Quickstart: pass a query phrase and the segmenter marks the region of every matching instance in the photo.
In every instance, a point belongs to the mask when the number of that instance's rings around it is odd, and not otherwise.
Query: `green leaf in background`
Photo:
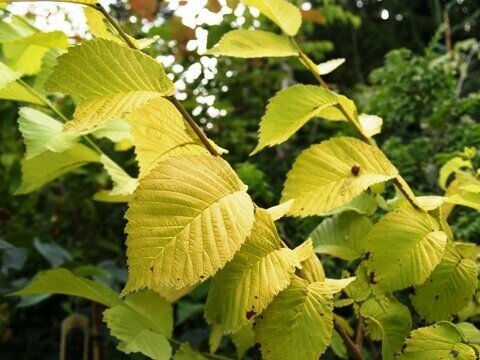
[[[45,87],[48,91],[66,93],[82,100],[109,95],[141,91],[157,92],[162,95],[172,95],[174,91],[173,84],[164,71],[162,65],[149,56],[137,50],[130,49],[111,41],[99,39],[86,42],[69,48],[67,53],[60,56],[53,72],[46,82]]]
[[[268,32],[259,30],[232,30],[224,35],[218,43],[206,52],[207,55],[218,55],[242,58],[275,57],[279,57],[298,56],[298,51],[288,38]]]
[[[370,186],[394,178],[399,174],[397,170],[380,150],[357,139],[346,137],[341,137],[325,141],[311,147],[303,152],[296,160],[287,176],[282,195],[282,201],[294,199],[294,203],[288,214],[295,216],[321,215],[329,212],[349,202]]]
[[[440,230],[439,225],[435,219],[427,213],[411,208],[401,208],[384,216],[373,228],[370,233],[365,247],[368,254],[368,269],[370,276],[378,286],[387,291],[400,290],[413,285],[420,285],[426,280],[434,269],[442,261],[448,236]]]
[[[26,159],[30,159],[46,151],[60,153],[73,147],[78,142],[78,138],[74,135],[63,132],[63,124],[59,121],[38,110],[31,108],[24,107],[19,110],[19,129],[23,136],[26,147]]]
[[[372,222],[368,217],[352,212],[345,212],[326,219],[310,234],[309,238],[312,240],[315,252],[322,254],[327,254],[338,257],[342,259],[350,261],[362,257],[364,253],[364,244],[367,238],[369,232],[372,226]]]
[[[418,313],[429,322],[444,320],[450,320],[453,315],[467,306],[475,292],[477,285],[477,279],[478,271],[474,260],[462,257],[454,244],[448,243],[446,248],[444,257],[440,263],[433,271],[428,279],[421,285],[415,288],[415,294],[411,296],[413,305]]]
[[[113,336],[120,340],[119,349],[128,354],[134,352],[140,352],[152,359],[165,360],[170,360],[172,350],[170,345],[168,339],[172,335],[173,327],[173,319],[172,306],[158,294],[148,290],[144,290],[127,296],[125,300],[125,304],[121,304],[108,309],[104,313],[104,319]]]
[[[85,135],[103,129],[109,122],[125,118],[126,114],[142,106],[156,98],[160,98],[161,94],[155,92],[143,91],[132,91],[134,92],[123,93],[103,96],[90,99],[83,102],[76,107],[73,119],[65,123],[64,128],[66,132],[77,135]]]
[[[476,353],[472,347],[464,343],[461,332],[452,323],[446,322],[440,322],[429,327],[425,327],[414,330],[406,341],[405,346],[396,358],[400,360],[416,360],[420,359],[425,360],[452,359],[472,360],[477,359]]]
[[[297,359],[308,360],[316,360],[322,355],[331,341],[333,325],[333,304],[331,291],[321,282],[317,282],[310,284],[304,280],[297,278],[292,280],[290,286],[278,295],[263,313],[263,317],[257,324],[255,328],[257,339],[260,343],[263,358],[267,360],[273,359],[278,360],[282,359],[289,360]]]
[[[111,307],[122,303],[117,294],[105,285],[95,281],[76,276],[67,269],[57,268],[40,273],[31,283],[24,288],[11,294],[14,295],[25,295],[48,294],[59,294],[82,297],[99,303],[109,307]]]
[[[259,143],[252,153],[253,155],[266,147],[270,147],[281,143],[287,140],[294,134],[307,122],[318,115],[321,111],[338,103],[337,96],[330,91],[318,86],[298,84],[282,90],[269,100],[265,115],[261,118],[259,133]]]
[[[51,242],[41,242],[38,238],[34,238],[34,246],[37,251],[50,263],[52,267],[59,267],[64,263],[73,259],[71,254],[61,246],[55,243]]]
[[[240,1],[246,5],[256,7],[261,13],[279,26],[287,35],[294,36],[297,34],[302,22],[302,17],[299,9],[295,6],[286,0],[242,0]]]
[[[360,314],[365,320],[365,332],[373,341],[382,341],[382,359],[385,360],[393,359],[395,353],[399,351],[405,339],[410,333],[412,325],[412,321],[409,308],[399,302],[392,296],[386,301],[379,302],[376,298],[372,297],[361,304],[360,310]]]
[[[96,152],[82,144],[78,144],[63,152],[59,153],[48,151],[29,159],[22,160],[22,185],[16,190],[15,194],[26,194],[38,189],[47,183],[72,170],[90,163],[99,162],[101,158]]]
[[[127,246],[129,277],[124,293],[128,293],[144,287],[152,288],[157,286],[180,288],[201,282],[218,271],[231,259],[250,233],[254,220],[253,204],[246,191],[246,187],[239,179],[228,163],[219,157],[186,155],[172,157],[168,159],[140,180],[126,215],[128,222],[126,229],[128,235]]]
[[[255,215],[255,222],[251,233],[231,262],[214,277],[211,284],[206,306],[205,317],[210,324],[220,324],[226,333],[235,332],[255,316],[260,314],[274,298],[277,294],[288,286],[296,267],[300,267],[300,262],[294,250],[281,247],[281,243],[274,224],[266,210],[257,209]]]

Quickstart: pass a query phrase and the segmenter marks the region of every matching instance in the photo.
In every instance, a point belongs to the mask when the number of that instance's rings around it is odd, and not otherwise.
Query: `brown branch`
[[[334,318],[333,320],[333,324],[335,329],[339,334],[342,338],[345,344],[351,353],[354,359],[357,360],[364,360],[364,358],[361,352],[359,347],[355,344],[345,330],[338,321]]]

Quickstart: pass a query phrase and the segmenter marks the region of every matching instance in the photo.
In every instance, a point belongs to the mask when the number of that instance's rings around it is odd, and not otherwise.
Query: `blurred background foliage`
[[[354,98],[361,112],[379,115],[384,119],[383,133],[375,139],[418,194],[443,194],[437,182],[439,167],[468,147],[478,148],[480,140],[480,53],[479,49],[480,9],[476,0],[438,0],[416,1],[386,0],[339,0],[307,1],[295,0],[302,9],[304,23],[299,38],[303,48],[317,62],[339,57],[347,58],[346,64],[325,79],[331,86]],[[24,148],[17,126],[18,104],[2,100],[0,108],[0,351],[2,359],[58,359],[61,320],[74,313],[84,313],[99,328],[92,341],[92,359],[103,358],[117,359],[128,357],[114,350],[115,345],[104,330],[98,306],[72,298],[54,297],[9,298],[4,296],[26,284],[37,272],[51,267],[64,266],[79,274],[91,276],[119,290],[126,279],[123,212],[127,206],[94,202],[90,195],[108,186],[108,178],[93,166],[78,170],[44,187],[38,192],[24,196],[12,196],[20,181],[20,163]],[[210,58],[199,54],[217,42],[231,28],[254,27],[277,31],[271,24],[233,0],[130,0],[130,2],[109,2],[111,12],[134,37],[160,37],[147,51],[163,63],[169,73],[173,74],[180,98],[212,139],[230,152],[226,157],[249,187],[251,195],[260,206],[269,207],[278,203],[284,179],[295,157],[309,145],[339,134],[354,135],[346,125],[333,122],[311,121],[288,142],[249,158],[256,143],[258,125],[268,100],[280,89],[297,82],[313,83],[314,79],[293,60]],[[45,7],[39,12],[38,5],[23,5],[3,10],[0,35],[14,12],[40,27],[52,29],[60,23],[73,24],[66,30],[72,42],[89,35],[78,7]],[[204,284],[176,305],[176,338],[189,341],[193,347],[208,349],[209,328],[203,319],[203,302],[208,284]],[[457,238],[480,243],[480,219],[474,210],[457,209],[449,216]],[[279,223],[280,235],[296,244],[303,241],[320,219],[311,218],[306,220],[286,219]],[[130,150],[113,155],[134,174],[136,170]],[[220,348],[227,355],[236,356],[232,344],[225,337]],[[336,260],[329,258],[324,262],[328,275],[336,273]],[[336,354],[329,350],[325,358],[339,358],[344,350],[337,344]],[[58,102],[66,114],[73,111],[71,102]],[[258,358],[258,351],[253,348],[246,358]],[[99,144],[108,151],[113,149],[105,140]],[[473,159],[478,167],[478,156]]]

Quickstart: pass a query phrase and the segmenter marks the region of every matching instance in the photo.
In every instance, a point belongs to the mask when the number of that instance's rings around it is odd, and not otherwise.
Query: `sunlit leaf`
[[[45,87],[48,91],[65,93],[83,100],[101,96],[140,91],[157,92],[163,95],[172,95],[174,91],[173,83],[167,76],[160,63],[142,52],[125,47],[115,42],[101,39],[88,41],[76,46],[70,47],[67,53],[60,56],[52,74],[46,82]]]
[[[452,359],[473,360],[477,358],[474,349],[465,343],[460,332],[453,324],[446,322],[441,322],[429,327],[424,327],[413,331],[406,341],[405,346],[396,358],[400,360],[416,360],[420,359],[425,360]]]
[[[298,84],[287,88],[277,93],[274,97],[270,99],[265,115],[261,118],[259,133],[259,143],[252,153],[253,154],[268,146],[269,147],[279,144],[287,140],[294,134],[307,122],[318,115],[321,111],[338,103],[337,96],[328,90],[318,86]]]
[[[260,343],[263,359],[317,360],[331,342],[333,323],[333,306],[332,295],[328,288],[321,282],[317,282],[310,284],[306,281],[301,279],[293,279],[289,287],[278,295],[263,313],[263,317],[257,324],[256,329],[257,339]]]
[[[65,131],[72,134],[81,135],[89,134],[102,128],[111,121],[125,118],[125,115],[134,110],[157,98],[162,97],[159,93],[144,91],[134,91],[130,92],[104,96],[84,101],[76,108],[73,119],[64,124]]]
[[[35,74],[40,71],[44,55],[51,49],[63,49],[67,48],[69,44],[66,34],[60,31],[55,31],[51,32],[37,32],[32,35],[8,42],[3,44],[3,53],[8,64],[14,69],[20,71],[24,74],[29,75]]]
[[[255,222],[251,233],[231,262],[214,277],[210,286],[210,290],[206,305],[205,315],[208,322],[220,324],[226,333],[235,332],[256,315],[260,314],[280,291],[286,288],[289,284],[296,267],[300,267],[300,262],[294,250],[282,247],[273,221],[265,210],[256,209]]]
[[[326,75],[334,71],[335,70],[345,62],[345,58],[336,58],[338,59],[334,59],[318,64],[317,66],[319,75]]]
[[[400,208],[384,216],[373,228],[370,232],[365,247],[369,257],[368,268],[370,276],[378,286],[387,291],[400,290],[410,286],[422,284],[442,259],[447,241],[447,235],[440,229],[439,225],[432,216],[422,211],[411,208]]]
[[[130,124],[136,156],[140,169],[140,177],[145,176],[162,161],[171,156],[185,154],[207,154],[209,153],[190,128],[186,126],[184,119],[177,109],[167,100],[163,98],[157,98],[127,115],[126,118]]]
[[[294,199],[294,203],[289,213],[295,216],[303,216],[325,214],[347,203],[360,194],[370,186],[393,178],[399,173],[380,150],[357,139],[345,137],[341,137],[322,142],[307,149],[297,158],[287,177],[282,195],[282,201]]]
[[[78,139],[76,136],[62,132],[63,128],[63,124],[59,121],[38,110],[32,108],[22,107],[19,112],[19,129],[23,136],[26,147],[26,159],[30,159],[46,151],[57,152],[61,152],[71,148],[77,143]]]
[[[134,352],[139,352],[147,356],[152,359],[165,360],[170,360],[172,350],[167,338],[171,336],[173,328],[173,320],[172,307],[168,302],[158,295],[148,290],[145,290],[128,296],[125,300],[125,304],[118,305],[104,311],[104,319],[113,336],[117,338],[120,342],[118,349],[128,354]]]
[[[463,168],[472,168],[472,164],[470,160],[466,160],[459,157],[455,157],[446,162],[440,169],[439,178],[439,184],[442,189],[446,189],[448,180],[451,175],[457,171]]]
[[[270,57],[277,57],[298,56],[298,51],[288,38],[268,32],[259,30],[232,30],[224,35],[219,42],[212,48],[208,50],[206,54],[211,55],[218,55],[245,58]]]
[[[429,278],[421,285],[415,288],[415,292],[412,296],[412,302],[418,313],[428,321],[450,320],[452,315],[463,309],[468,304],[476,290],[478,273],[476,265],[473,260],[466,258],[462,258],[455,246],[450,243],[447,246],[444,257],[440,263],[433,271]]]
[[[302,21],[302,17],[299,9],[286,0],[242,0],[240,1],[246,5],[256,7],[260,12],[274,22],[288,35],[293,36],[298,32]]]
[[[126,293],[145,287],[161,286],[179,288],[194,284],[214,274],[231,259],[250,233],[254,221],[253,205],[244,185],[226,162],[219,157],[205,156],[176,156],[168,159],[140,180],[126,215],[128,222],[126,229],[128,235],[127,244],[129,279],[124,291]]]

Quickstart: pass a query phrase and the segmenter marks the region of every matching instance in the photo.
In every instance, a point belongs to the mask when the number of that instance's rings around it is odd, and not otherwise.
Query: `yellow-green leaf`
[[[294,250],[281,247],[281,242],[273,221],[265,210],[256,209],[255,222],[251,233],[231,262],[214,277],[210,286],[210,290],[206,305],[205,316],[209,323],[221,325],[226,333],[231,333],[236,331],[264,310],[277,294],[288,286],[296,267],[300,267],[300,262]]]
[[[64,126],[66,132],[78,135],[85,135],[103,128],[109,121],[125,118],[125,115],[134,110],[157,98],[162,97],[159,93],[147,91],[134,91],[93,98],[82,102],[76,109],[72,120],[68,121]]]
[[[134,352],[140,352],[152,359],[165,360],[169,360],[171,356],[171,347],[167,338],[171,336],[173,328],[173,319],[172,306],[168,302],[158,295],[148,290],[145,290],[128,296],[125,300],[125,304],[118,305],[104,311],[104,319],[113,336],[121,341],[117,348],[127,354]]]
[[[175,353],[173,359],[174,360],[207,360],[207,358],[192,349],[188,343],[183,343],[180,347]]]
[[[297,270],[297,275],[303,279],[307,280],[309,283],[320,282],[324,282],[326,279],[324,270],[322,265],[316,254],[313,254],[306,259],[306,260],[301,263],[302,268]]]
[[[53,72],[46,82],[45,87],[49,92],[61,92],[77,97],[82,100],[108,95],[140,91],[157,92],[163,95],[172,95],[174,91],[173,83],[167,76],[162,66],[154,59],[140,51],[131,49],[109,40],[99,39],[85,42],[77,46],[70,47],[67,53],[60,56]]]
[[[17,80],[21,78],[21,73],[18,72],[11,69],[6,65],[0,61],[0,99],[10,100],[33,103],[34,104],[44,105],[44,101],[31,92],[21,84]]]
[[[110,176],[113,182],[113,188],[110,190],[103,190],[94,195],[94,200],[110,202],[127,202],[131,197],[138,184],[138,180],[129,175],[117,164],[105,155],[101,155],[100,160],[109,176]]]
[[[361,114],[360,114],[358,118],[363,130],[363,132],[367,137],[371,137],[375,135],[380,133],[383,123],[383,119],[380,117],[375,115]]]
[[[206,54],[211,55],[218,55],[245,58],[270,57],[277,57],[298,56],[298,51],[288,38],[283,36],[277,35],[273,33],[259,30],[232,30],[224,35],[219,42],[212,48],[208,50]]]
[[[127,244],[129,279],[124,291],[126,293],[145,287],[154,287],[158,286],[180,288],[200,282],[214,274],[231,260],[252,230],[254,217],[252,201],[246,192],[246,187],[226,162],[218,157],[189,155],[172,157],[163,162],[140,181],[126,215],[128,222],[126,229],[128,235]]]
[[[26,147],[26,159],[30,159],[46,151],[57,152],[61,152],[71,148],[77,143],[78,139],[76,136],[62,132],[63,128],[63,124],[59,121],[51,117],[40,111],[30,108],[24,107],[19,110],[19,129],[23,136]]]
[[[364,245],[372,225],[371,221],[368,217],[352,212],[345,212],[330,218],[326,219],[308,236],[312,240],[315,252],[322,254],[327,254],[338,257],[345,260],[353,260],[362,257],[364,253]]]
[[[246,351],[250,348],[256,343],[255,338],[255,332],[251,326],[245,326],[229,336],[234,344],[236,349],[238,359],[243,359]]]
[[[162,161],[171,156],[185,154],[209,154],[204,146],[186,124],[182,116],[172,103],[163,98],[157,98],[127,115],[126,120],[130,123],[137,160],[140,168],[140,177],[145,176]]]
[[[129,123],[123,119],[119,118],[119,119],[109,121],[101,128],[93,132],[92,135],[97,138],[106,138],[110,140],[115,143],[126,141],[132,141],[133,139],[131,132],[131,128]]]
[[[276,221],[280,219],[286,215],[293,204],[293,200],[288,201],[272,207],[268,208],[267,211],[270,215],[274,221]]]
[[[273,359],[278,360],[317,360],[324,352],[331,342],[333,323],[333,303],[331,291],[321,282],[317,282],[310,284],[304,280],[297,278],[292,280],[290,286],[276,297],[263,313],[263,317],[257,324],[256,329],[257,339],[260,343],[263,358],[267,360]]]
[[[24,159],[22,162],[22,185],[16,190],[15,194],[25,194],[38,189],[47,183],[72,170],[92,162],[99,162],[99,155],[89,148],[81,144],[77,144],[64,152],[58,153],[47,151],[30,159]]]
[[[382,360],[386,360],[393,359],[395,353],[399,351],[405,339],[410,333],[412,325],[412,321],[409,309],[393,297],[391,297],[381,302],[374,297],[371,297],[360,305],[360,314],[365,320],[365,332],[373,341],[382,341]]]
[[[419,285],[423,283],[442,259],[447,241],[447,235],[440,228],[436,220],[427,213],[411,208],[400,208],[384,216],[373,228],[370,233],[365,247],[369,257],[368,270],[371,278],[381,288],[387,291],[400,290],[413,285]]]
[[[121,45],[125,46],[129,46],[126,42],[121,36],[118,32],[105,17],[101,12],[94,8],[90,7],[85,7],[84,11],[87,22],[88,27],[90,31],[95,37],[103,39],[110,40],[116,42]],[[138,40],[134,38],[127,34],[126,35],[135,46],[139,49],[149,46],[152,42],[156,41],[156,38],[150,39],[144,39]]]
[[[335,59],[332,59],[328,61],[321,63],[317,65],[318,70],[318,74],[322,76],[322,75],[326,75],[334,71],[335,70],[345,62],[345,58],[339,58]]]
[[[459,330],[452,324],[448,322],[440,322],[429,327],[424,327],[413,331],[406,341],[403,350],[395,357],[400,360],[426,360],[453,359],[472,360],[477,359],[474,349],[465,343]]]
[[[259,133],[259,143],[252,153],[253,155],[266,147],[270,147],[281,143],[287,140],[294,134],[307,122],[318,115],[321,111],[338,103],[337,96],[329,90],[318,86],[298,84],[287,88],[277,93],[274,97],[270,99],[265,115],[261,118]]]
[[[302,17],[299,9],[295,6],[286,0],[242,0],[240,1],[246,5],[256,7],[260,12],[275,23],[287,34],[291,36],[295,36],[301,25],[302,21]]]
[[[294,199],[294,203],[290,211],[290,215],[303,216],[325,214],[349,202],[370,186],[393,178],[398,174],[397,170],[380,150],[357,139],[346,137],[341,137],[322,142],[307,149],[297,158],[287,177],[282,195],[282,201]]]
[[[478,273],[476,265],[474,261],[467,258],[463,258],[457,250],[455,245],[448,243],[444,257],[440,263],[433,271],[429,278],[421,285],[415,288],[415,293],[411,296],[413,305],[419,314],[428,321],[450,320],[452,316],[467,306],[476,290]]]
[[[457,171],[463,168],[472,168],[472,164],[470,160],[467,160],[460,157],[454,157],[448,161],[441,167],[439,175],[439,184],[442,189],[446,189],[448,180],[450,176]]]
[[[12,68],[21,72],[27,75],[32,75],[37,73],[40,71],[44,55],[51,49],[63,49],[67,48],[69,44],[66,34],[60,31],[55,31],[51,32],[37,32],[32,35],[8,42],[3,44],[3,53],[7,62]]]
[[[98,282],[77,276],[68,270],[61,268],[56,268],[38,274],[31,283],[24,288],[15,292],[11,295],[18,295],[57,294],[82,297],[99,303],[109,307],[117,305],[122,303],[117,294],[105,285]]]

